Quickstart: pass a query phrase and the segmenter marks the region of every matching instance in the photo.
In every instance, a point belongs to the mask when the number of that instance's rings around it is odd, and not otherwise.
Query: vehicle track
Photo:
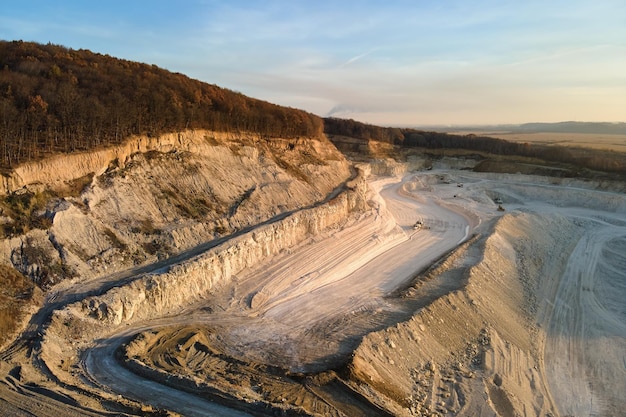
[[[602,270],[607,262],[603,255],[604,251],[611,250],[609,244],[617,239],[624,239],[626,235],[626,228],[594,222],[589,231],[582,237],[572,253],[566,269],[560,281],[554,301],[554,307],[550,321],[545,351],[548,378],[554,397],[560,399],[557,405],[563,415],[612,415],[603,408],[602,390],[598,384],[614,386],[625,385],[623,380],[611,380],[621,375],[605,368],[614,366],[610,363],[599,361],[594,350],[599,346],[594,343],[596,339],[613,335],[626,339],[626,326],[623,321],[622,312],[606,304],[604,299],[598,297],[606,286],[613,286],[612,280],[622,287],[626,277],[626,271],[613,268],[614,278]],[[602,374],[602,382],[593,376]],[[620,372],[623,377],[626,372]]]
[[[413,222],[424,205],[405,197],[399,197],[398,189],[403,185],[399,182],[389,187],[385,199],[403,198],[399,213],[407,220],[398,226],[395,221],[389,223],[380,218],[368,217],[348,228],[336,231],[301,248],[294,248],[278,259],[274,259],[267,269],[253,270],[238,275],[234,289],[224,287],[221,304],[224,310],[211,313],[210,319],[213,326],[224,326],[226,333],[221,334],[226,343],[235,343],[230,352],[269,352],[276,353],[276,344],[279,340],[284,357],[266,356],[282,366],[296,370],[308,367],[301,359],[314,363],[324,362],[323,358],[336,351],[336,344],[328,341],[319,344],[312,339],[311,329],[323,322],[334,322],[346,326],[354,325],[339,318],[382,301],[376,301],[413,277],[417,269],[425,268],[434,260],[455,247],[465,234],[465,219],[454,212],[432,204],[427,207],[448,224],[439,231],[425,230],[417,234],[419,238],[409,239],[414,232],[407,222]],[[128,380],[110,382],[111,375],[104,368],[112,368],[111,361],[102,359],[102,355],[112,355],[115,349],[103,342],[93,351],[86,352],[85,370],[91,377],[104,385],[112,386],[123,395],[148,402],[149,398],[138,397],[125,386],[134,385]],[[178,317],[162,325],[189,324],[192,320]],[[263,361],[263,357],[252,356],[238,360]],[[265,300],[254,302],[259,293],[267,294]],[[240,299],[234,303],[231,297],[235,292]],[[125,329],[124,336],[139,329]],[[159,394],[159,401],[164,400],[165,394]],[[383,242],[376,242],[375,236],[382,238]],[[141,386],[140,378],[133,384]],[[316,334],[318,338],[331,336]],[[323,344],[330,350],[324,352]]]
[[[350,252],[366,248],[375,235],[366,226],[348,233],[340,230],[323,242],[342,239],[346,246],[323,253],[314,245],[296,249],[261,273],[255,272],[238,277],[238,294],[240,301],[225,306],[225,313],[213,316],[213,320],[235,323],[232,316],[242,312],[259,320],[271,319],[282,325],[271,329],[285,331],[285,337],[272,335],[283,344],[291,337],[297,339],[299,334],[311,335],[307,323],[330,321],[342,314],[362,308],[376,298],[394,289],[415,272],[415,260],[407,260],[406,253],[413,253],[428,265],[431,261],[424,256],[434,247],[439,248],[430,255],[444,252],[467,236],[467,222],[461,214],[452,219],[445,209],[433,201],[429,202],[420,201],[419,211],[410,197],[398,194],[399,184],[380,189],[385,199],[384,205],[392,212],[397,227],[404,232],[405,238],[391,245],[391,249],[372,257],[369,264],[339,278],[318,281],[322,275],[341,268],[342,263],[350,263]],[[591,337],[589,315],[614,320],[615,316],[599,310],[605,309],[593,292],[603,248],[607,250],[607,242],[625,235],[624,228],[598,220],[594,211],[582,208],[560,208],[539,204],[539,210],[559,213],[593,223],[595,228],[583,237],[572,254],[556,292],[544,355],[549,382],[558,404],[569,404],[562,414],[598,414],[602,403],[589,386],[589,364],[585,353],[590,348],[584,340]],[[433,222],[436,228],[416,234],[420,239],[409,239],[414,232],[410,226],[418,215]],[[249,331],[244,331],[236,324],[231,339],[241,340],[241,335],[251,335],[256,342],[263,332],[257,321],[252,324]],[[316,359],[295,348],[285,348],[287,356],[281,363],[289,363],[289,355],[310,360]],[[391,279],[386,283],[379,281],[369,288],[366,283],[370,276],[400,276],[402,279]],[[245,303],[262,290],[268,296],[256,306]],[[404,265],[411,266],[406,269],[376,269],[382,265]],[[347,290],[358,282],[359,292],[347,297]],[[338,294],[343,294],[344,305],[331,300]],[[290,257],[297,252],[302,256],[296,263]],[[483,181],[479,186],[490,187],[490,181]],[[235,351],[245,351],[245,342]],[[331,307],[322,307],[319,302],[326,302]],[[448,242],[443,246],[437,246],[437,242]],[[249,282],[261,283],[257,288]],[[616,215],[618,220],[624,216]]]

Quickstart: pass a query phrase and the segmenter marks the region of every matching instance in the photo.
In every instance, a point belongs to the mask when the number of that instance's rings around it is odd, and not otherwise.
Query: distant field
[[[538,144],[568,146],[573,146],[597,149],[609,150],[613,150],[621,152],[626,152],[626,135],[607,134],[569,133],[525,133],[505,132],[499,131],[495,132],[485,131],[467,131],[463,132],[452,132],[456,134],[474,134],[478,136],[489,136],[515,142],[525,142]]]

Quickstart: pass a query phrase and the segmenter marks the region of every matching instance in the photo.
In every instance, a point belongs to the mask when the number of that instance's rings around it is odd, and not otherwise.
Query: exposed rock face
[[[368,193],[360,176],[345,182],[341,192],[319,204],[286,211],[289,201],[265,203],[258,183],[231,192],[203,176],[170,175],[169,170],[193,161],[199,172],[210,171],[215,178],[225,174],[229,168],[218,164],[244,156],[253,167],[265,155],[275,163],[275,177],[284,178],[284,188],[295,195],[307,195],[307,172],[325,172],[325,164],[297,164],[283,158],[293,144],[283,142],[278,155],[249,149],[241,143],[214,150],[219,156],[210,167],[203,167],[203,160],[185,152],[135,154],[124,168],[114,166],[95,180],[79,201],[67,199],[58,203],[51,232],[39,230],[13,240],[21,247],[12,254],[13,263],[29,265],[33,274],[40,274],[41,259],[58,259],[62,267],[74,253],[57,250],[73,234],[53,233],[64,215],[94,239],[93,245],[116,261],[132,247],[140,247],[144,235],[157,242],[196,242],[197,235],[219,237],[218,226],[205,224],[190,212],[197,209],[216,222],[195,198],[210,187],[203,197],[222,212],[224,230],[240,230],[189,257],[165,264],[157,262],[150,274],[133,273],[134,282],[115,281],[116,287],[98,296],[89,296],[82,283],[57,294],[63,299],[51,313],[51,320],[38,329],[37,361],[66,386],[77,386],[110,401],[117,401],[109,389],[111,378],[97,373],[109,366],[114,351],[127,353],[126,362],[137,373],[164,380],[174,388],[229,397],[228,405],[240,410],[240,402],[264,406],[273,413],[305,411],[312,415],[558,415],[559,401],[549,377],[554,367],[545,352],[554,347],[552,319],[556,304],[569,311],[569,303],[560,301],[558,290],[569,285],[560,283],[566,271],[574,254],[582,255],[590,240],[581,239],[594,228],[594,218],[603,230],[623,229],[624,217],[584,213],[583,207],[623,210],[624,198],[589,191],[594,198],[570,208],[583,191],[548,190],[549,178],[527,187],[507,182],[492,184],[481,175],[436,171],[407,175],[394,200]],[[353,254],[361,242],[357,228],[341,228],[355,223],[363,230],[366,222],[411,197],[423,201],[418,213],[429,213],[424,201],[437,189],[437,210],[454,205],[470,207],[460,223],[443,216],[447,227],[466,231],[452,239],[459,246],[410,283],[364,309],[353,308],[337,322],[376,324],[353,341],[341,364],[313,376],[307,368],[290,366],[292,358],[303,360],[289,338],[291,334],[316,351],[335,348],[327,335],[335,317],[320,320],[321,305],[335,293],[344,300],[359,301],[341,291],[318,292],[314,303],[274,291],[292,303],[272,304],[271,288],[297,288],[303,295],[328,286],[324,279],[312,286],[320,267],[302,268],[279,261],[313,242],[331,248],[329,259],[336,263],[340,251],[330,241],[347,237],[354,240],[345,252]],[[156,174],[170,184],[194,191],[182,198],[170,191],[162,201],[142,197],[125,182],[142,184],[150,198],[162,191],[144,177]],[[624,230],[605,236],[607,264],[618,279]],[[281,206],[271,220],[247,229],[248,203],[255,197],[260,208]],[[423,234],[412,229],[416,208],[396,211],[390,224],[395,230]],[[115,216],[131,213],[120,225],[93,221],[96,214]],[[367,292],[363,274],[343,288],[358,288],[368,299],[380,292]],[[263,283],[263,271],[271,264],[287,274]],[[322,257],[321,246],[308,246],[299,262]],[[266,319],[270,326],[239,326],[236,319]],[[318,320],[313,328],[285,326],[308,316]],[[54,251],[32,251],[34,238],[47,241]],[[386,233],[368,233],[367,242],[383,243]],[[495,198],[503,198],[507,213],[495,213]],[[363,175],[380,170],[371,163],[358,166]],[[134,209],[134,204],[145,204],[150,222]],[[379,179],[371,183],[380,193],[390,181]],[[126,207],[119,197],[128,192],[135,203]],[[543,206],[548,194],[559,200],[552,208]],[[394,313],[381,319],[372,319],[385,308]],[[481,224],[471,239],[467,224]],[[257,314],[264,305],[270,305],[274,314]],[[436,215],[427,215],[428,224],[437,227]],[[234,345],[248,334],[253,343]],[[618,314],[622,313],[619,296],[614,295]],[[461,176],[466,184],[459,196],[458,186]],[[393,263],[380,256],[372,256],[383,264]],[[244,355],[248,346],[260,354]],[[606,295],[616,287],[608,286],[601,290]],[[612,404],[620,405],[619,389]],[[534,202],[542,202],[538,211],[532,209]],[[130,343],[130,334],[143,334]],[[277,315],[276,305],[288,314]],[[524,186],[528,177],[517,178]],[[563,349],[552,351],[560,358]]]
[[[67,339],[74,342],[90,341],[122,324],[171,315],[206,297],[222,285],[228,283],[235,274],[301,242],[307,238],[346,220],[354,210],[364,206],[365,196],[360,190],[358,177],[353,183],[354,189],[344,192],[325,204],[295,212],[284,219],[258,227],[183,263],[177,265],[166,271],[147,275],[125,286],[112,289],[101,296],[87,298],[56,312],[47,331],[41,355],[55,372],[57,367],[51,366],[58,358],[67,356]],[[58,376],[62,381],[64,377],[61,372]]]
[[[9,263],[42,285],[50,285],[68,276],[93,277],[169,256],[189,248],[321,200],[350,176],[348,163],[326,138],[285,140],[277,139],[266,140],[251,136],[221,134],[203,131],[190,131],[154,138],[135,138],[118,147],[93,152],[62,155],[18,167],[4,182],[1,192],[10,193],[21,187],[38,192],[49,190],[59,196],[48,203],[45,216],[52,220],[49,230],[36,230],[0,242],[0,262]],[[81,178],[86,182],[83,190],[70,196],[68,188]]]
[[[149,276],[131,285],[132,290],[123,289],[110,291],[104,296],[85,300],[81,305],[82,310],[91,316],[116,325],[124,321],[152,318],[165,312],[180,308],[201,299],[218,286],[230,281],[233,275],[301,242],[306,238],[316,234],[323,230],[344,220],[355,207],[344,193],[328,204],[319,207],[297,212],[285,219],[259,228],[234,239],[191,261],[175,266],[165,273]]]

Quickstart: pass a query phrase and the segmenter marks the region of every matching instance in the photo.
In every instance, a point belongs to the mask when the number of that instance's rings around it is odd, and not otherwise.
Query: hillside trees
[[[0,165],[4,168],[51,153],[90,149],[119,143],[131,135],[154,135],[186,129],[204,129],[229,132],[254,132],[268,138],[283,137],[313,136],[322,133],[323,121],[318,117],[303,111],[278,106],[162,69],[156,66],[118,59],[84,50],[74,50],[51,44],[45,45],[19,41],[10,42],[0,41]]]
[[[362,123],[357,121],[332,118],[324,118],[325,133],[332,135],[347,136],[367,141],[371,140],[390,143],[406,148],[439,149],[462,149],[498,155],[514,155],[535,158],[557,163],[573,164],[580,167],[607,172],[626,173],[626,154],[620,152],[592,149],[543,145],[533,145],[526,143],[512,142],[497,138],[473,135],[459,135],[405,128],[383,128]]]

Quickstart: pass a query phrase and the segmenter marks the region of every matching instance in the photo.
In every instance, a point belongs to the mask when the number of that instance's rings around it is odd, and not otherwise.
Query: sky
[[[0,39],[52,43],[75,49],[85,49],[125,59],[148,63],[273,103],[303,109],[323,117],[342,117],[385,126],[478,125],[534,122],[581,121],[626,122],[626,0],[361,0],[222,1],[212,0],[110,0],[98,2],[78,0],[15,1],[3,0],[0,5]]]

